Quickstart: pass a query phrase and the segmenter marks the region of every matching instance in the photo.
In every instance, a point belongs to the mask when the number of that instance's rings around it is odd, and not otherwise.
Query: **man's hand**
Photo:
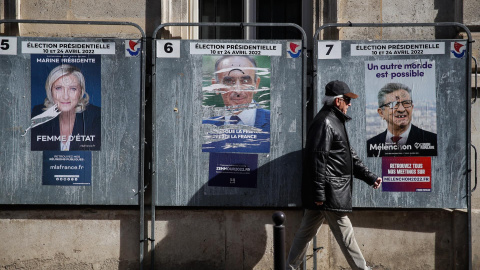
[[[377,189],[381,186],[382,180],[382,178],[378,177],[380,178],[377,178],[377,179],[373,185],[374,190],[375,189]]]
[[[319,206],[323,205],[323,202],[315,202],[316,205]]]

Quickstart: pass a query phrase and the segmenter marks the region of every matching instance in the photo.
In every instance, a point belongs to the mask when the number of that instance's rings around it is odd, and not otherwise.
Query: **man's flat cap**
[[[325,93],[326,96],[337,96],[341,95],[349,97],[353,99],[359,98],[357,97],[359,96],[352,92],[346,83],[342,81],[336,80],[328,83],[325,88],[326,92]]]

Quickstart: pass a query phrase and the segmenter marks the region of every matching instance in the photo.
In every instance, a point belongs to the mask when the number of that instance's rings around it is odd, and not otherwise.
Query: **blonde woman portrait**
[[[86,150],[84,151],[100,150],[101,144],[101,108],[90,103],[90,97],[86,88],[85,78],[82,72],[78,67],[67,64],[61,64],[51,70],[45,82],[45,91],[46,97],[43,104],[39,104],[33,107],[32,112],[32,117],[38,116],[47,111],[55,111],[58,115],[53,119],[32,128],[31,133],[31,151],[42,151],[46,150],[59,151]]]

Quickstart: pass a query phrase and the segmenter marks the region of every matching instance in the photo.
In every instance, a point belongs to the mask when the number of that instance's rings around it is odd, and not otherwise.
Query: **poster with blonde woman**
[[[32,117],[30,129],[31,133],[31,151],[99,151],[101,147],[101,64],[100,55],[36,55],[31,55]]]

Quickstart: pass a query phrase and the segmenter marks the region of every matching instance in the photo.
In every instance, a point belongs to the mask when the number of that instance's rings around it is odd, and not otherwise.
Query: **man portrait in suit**
[[[269,70],[265,68],[258,68],[256,59],[261,59],[242,55],[229,55],[213,58],[210,67],[214,67],[214,74],[210,85],[204,88],[204,103],[205,113],[202,122],[205,129],[204,142],[202,146],[202,152],[233,152],[266,153],[270,152],[270,111],[268,106],[269,102],[269,87],[259,87],[264,74],[269,74]],[[208,98],[217,100],[214,104],[205,102]],[[259,101],[255,100],[254,96],[263,100]]]
[[[255,60],[251,57],[239,55],[234,55],[230,56],[225,56],[218,59],[215,64],[215,76],[212,80],[212,86],[218,87],[217,91],[221,94],[225,108],[228,113],[226,115],[216,116],[203,120],[203,124],[212,124],[216,126],[229,125],[243,125],[255,127],[267,132],[270,132],[270,111],[262,108],[253,100],[253,96],[259,88],[261,78],[256,73],[257,65]]]
[[[437,156],[437,134],[422,129],[412,124],[412,119],[414,107],[414,102],[412,99],[412,90],[406,85],[399,83],[388,83],[382,87],[378,93],[378,107],[377,111],[379,116],[386,121],[387,127],[385,131],[367,140],[367,157],[390,156]]]

